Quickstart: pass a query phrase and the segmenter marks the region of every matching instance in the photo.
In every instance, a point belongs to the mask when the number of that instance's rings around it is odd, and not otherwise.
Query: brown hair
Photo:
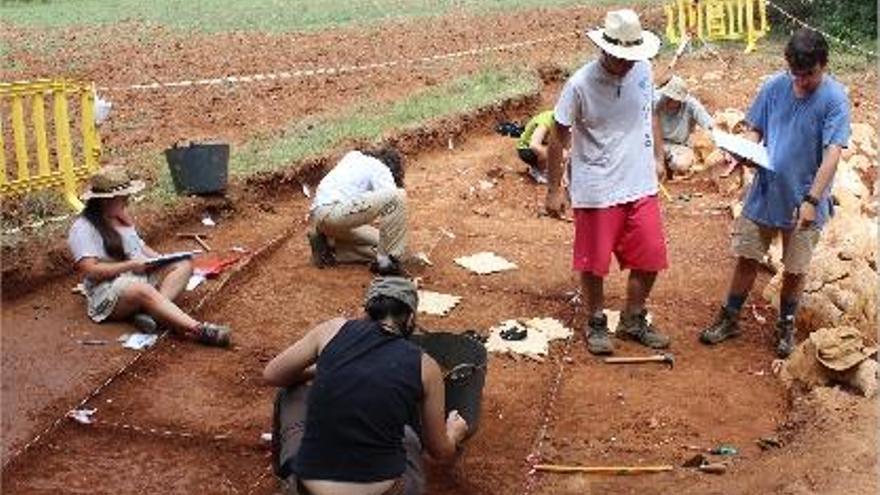
[[[124,249],[121,236],[105,217],[104,212],[105,207],[109,200],[105,198],[92,198],[87,201],[81,216],[90,222],[99,233],[102,239],[105,250],[112,259],[122,261],[127,259]]]

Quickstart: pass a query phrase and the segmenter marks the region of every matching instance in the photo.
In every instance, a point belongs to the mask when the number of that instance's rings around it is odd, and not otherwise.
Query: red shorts
[[[612,251],[616,257],[622,269],[632,269],[650,272],[657,272],[668,267],[666,246],[660,213],[659,201],[656,196],[649,196],[635,201],[604,208],[574,208],[575,230],[573,269],[580,272],[585,272],[604,278],[609,272]]]

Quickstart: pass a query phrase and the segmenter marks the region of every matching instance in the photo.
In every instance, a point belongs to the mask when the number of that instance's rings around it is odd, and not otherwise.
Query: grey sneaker
[[[629,315],[621,312],[621,318],[617,328],[616,335],[623,340],[632,340],[654,349],[664,349],[670,346],[670,338],[658,332],[647,320],[647,310],[642,310],[641,312]]]
[[[131,318],[131,323],[139,332],[146,333],[155,333],[158,327],[157,323],[153,317],[145,313],[136,313]]]
[[[776,352],[779,358],[785,359],[793,352],[795,344],[795,333],[794,318],[790,316],[779,320],[776,327],[777,331],[777,339]]]
[[[307,235],[308,240],[311,250],[311,258],[312,262],[316,267],[321,268],[328,266],[332,266],[336,264],[335,256],[333,250],[328,241],[326,235],[315,230],[310,229]]]
[[[715,345],[727,339],[739,336],[741,332],[739,327],[738,318],[738,314],[731,311],[724,307],[722,307],[716,320],[711,326],[703,330],[700,334],[700,340],[703,344],[710,345]]]
[[[546,174],[540,170],[535,167],[530,166],[528,171],[528,175],[538,184],[547,184],[548,180]]]
[[[198,342],[205,345],[220,347],[228,347],[230,343],[230,339],[231,329],[227,326],[204,322],[197,327],[195,339]]]
[[[598,355],[609,355],[613,353],[613,344],[609,336],[609,331],[607,323],[607,318],[604,314],[591,316],[585,329],[585,334],[588,350],[591,354]]]

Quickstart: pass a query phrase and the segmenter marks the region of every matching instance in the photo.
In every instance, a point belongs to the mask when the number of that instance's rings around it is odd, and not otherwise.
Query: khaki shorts
[[[158,286],[159,278],[156,273],[149,275],[126,272],[110,280],[103,281],[88,287],[88,283],[86,284],[87,312],[89,317],[96,322],[101,322],[107,319],[113,312],[120,296],[122,292],[134,283],[143,282],[154,286]]]
[[[800,229],[787,230],[763,226],[741,215],[734,221],[732,239],[733,251],[737,256],[761,262],[765,257],[774,238],[778,234],[782,235],[783,241],[783,247],[782,262],[786,273],[795,274],[805,274],[808,270],[812,256],[820,236],[820,229],[815,227]]]

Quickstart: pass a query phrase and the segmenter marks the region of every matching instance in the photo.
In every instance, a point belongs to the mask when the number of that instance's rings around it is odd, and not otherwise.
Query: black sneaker
[[[607,318],[604,313],[591,316],[585,329],[585,336],[588,350],[591,354],[598,355],[609,355],[613,353],[613,344],[609,336],[609,331],[607,322]]]
[[[654,349],[664,349],[669,347],[670,343],[670,338],[657,331],[647,320],[647,311],[643,309],[641,312],[629,315],[622,312],[616,335],[623,340],[632,340]]]
[[[335,256],[333,250],[328,241],[326,235],[315,230],[310,230],[307,235],[311,251],[311,258],[312,262],[316,267],[321,268],[328,266],[332,266],[336,264]]]
[[[778,357],[784,359],[788,357],[793,352],[795,344],[795,335],[794,316],[789,316],[779,320],[776,327],[777,331],[777,337],[776,352]]]
[[[714,345],[733,337],[739,336],[741,332],[739,326],[738,317],[738,313],[730,311],[726,307],[722,307],[717,318],[713,324],[701,332],[699,338],[702,343],[708,345]]]
[[[204,322],[199,325],[196,330],[195,337],[196,341],[204,345],[220,347],[228,347],[230,343],[230,339],[231,329],[227,326]]]

